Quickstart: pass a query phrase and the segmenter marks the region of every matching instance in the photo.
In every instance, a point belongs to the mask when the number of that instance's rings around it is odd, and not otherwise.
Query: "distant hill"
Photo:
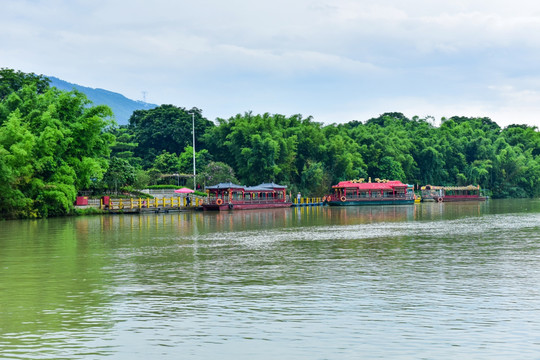
[[[130,117],[135,110],[147,110],[159,106],[141,101],[135,101],[127,98],[121,94],[102,89],[96,89],[75,84],[64,81],[55,77],[47,76],[51,81],[51,86],[55,87],[61,90],[68,91],[75,89],[83,93],[96,105],[106,105],[111,108],[115,116],[116,122],[120,125],[127,125]]]

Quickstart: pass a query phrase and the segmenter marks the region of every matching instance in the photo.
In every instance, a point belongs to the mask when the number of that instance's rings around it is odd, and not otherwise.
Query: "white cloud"
[[[390,111],[398,111],[410,116],[487,116],[502,123],[518,118],[537,125],[536,115],[539,111],[540,75],[540,38],[535,35],[540,29],[540,4],[534,1],[458,0],[447,2],[420,0],[401,1],[395,0],[278,0],[263,3],[245,0],[153,1],[132,0],[4,0],[0,17],[0,65],[62,78],[82,85],[105,88],[139,100],[146,90],[148,102],[171,103],[185,107],[198,106],[211,119],[248,111],[314,115],[317,121],[341,122],[353,119],[363,120]]]

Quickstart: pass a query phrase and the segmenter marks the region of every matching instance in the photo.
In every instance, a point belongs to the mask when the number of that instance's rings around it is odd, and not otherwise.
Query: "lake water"
[[[540,200],[491,200],[481,203],[427,203],[398,206],[362,207],[319,207],[213,213],[191,212],[160,214],[100,216],[0,222],[0,358],[15,359],[329,359],[540,359]]]

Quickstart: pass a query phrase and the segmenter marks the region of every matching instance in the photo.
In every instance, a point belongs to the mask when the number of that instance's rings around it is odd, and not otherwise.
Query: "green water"
[[[325,208],[319,207],[213,213],[191,212],[161,214],[82,217],[29,221],[0,221],[0,359],[300,359],[510,359],[537,359],[540,352],[540,200],[492,200],[480,203],[432,203],[398,206]]]

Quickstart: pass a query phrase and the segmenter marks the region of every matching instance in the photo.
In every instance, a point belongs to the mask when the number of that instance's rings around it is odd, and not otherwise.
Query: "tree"
[[[400,163],[396,161],[390,156],[386,156],[381,159],[379,166],[380,171],[379,176],[383,179],[395,180],[399,180],[403,181],[406,177],[402,167]]]
[[[118,193],[118,189],[125,186],[134,185],[136,178],[137,173],[135,168],[125,159],[117,157],[111,157],[108,169],[103,178],[103,182],[106,184],[109,189],[114,190],[115,193]]]
[[[37,75],[33,73],[25,73],[6,68],[0,68],[0,101],[1,101],[11,94],[20,90],[26,85],[32,85],[36,87],[36,91],[41,94],[45,92],[49,88],[50,80],[42,75]]]
[[[208,145],[210,151],[217,161],[223,162],[232,166],[242,182],[249,184],[255,184],[272,181],[277,182],[290,182],[297,177],[298,171],[296,161],[298,138],[297,131],[302,120],[300,116],[296,115],[289,118],[278,114],[272,115],[267,113],[260,115],[254,115],[249,112],[243,115],[239,114],[227,120],[218,119],[219,124],[217,128],[212,129],[205,137],[205,141]]]
[[[159,155],[155,157],[152,168],[155,169],[162,174],[171,174],[179,172],[179,160],[177,155],[173,153],[170,153],[164,150]]]
[[[332,184],[330,175],[325,171],[323,164],[319,162],[313,163],[312,161],[308,161],[305,165],[303,171],[302,170],[301,183],[299,189],[301,193],[305,194],[307,196],[317,196],[328,193],[330,188]]]
[[[179,155],[186,146],[193,146],[193,138],[192,134],[193,126],[193,119],[191,113],[195,114],[195,125],[196,149],[204,149],[205,146],[202,140],[206,131],[213,127],[213,123],[202,117],[202,110],[195,108],[189,110],[171,105],[163,105],[149,110],[138,110],[134,112],[129,121],[129,128],[132,132],[134,136],[133,141],[138,144],[135,150],[135,156],[143,158],[143,168],[149,168],[156,157],[164,151],[173,154]]]
[[[178,156],[178,172],[182,173],[189,174],[193,172],[193,146],[187,146],[182,153]],[[200,169],[204,169],[209,162],[212,161],[212,157],[206,148],[195,153],[196,168]]]
[[[198,174],[198,179],[202,180],[204,186],[215,185],[219,183],[224,183],[228,182],[237,183],[239,182],[236,177],[233,169],[228,165],[224,163],[220,162],[216,162],[210,161],[203,169],[199,175]]]
[[[0,88],[13,90],[0,100],[0,168],[2,172],[0,176],[0,218],[25,217],[43,217],[67,214],[73,209],[73,203],[79,190],[89,187],[93,179],[101,179],[107,167],[111,144],[114,140],[113,136],[104,130],[113,124],[111,110],[104,106],[92,106],[83,94],[75,91],[63,92],[53,88],[44,89],[42,84],[47,83],[40,77],[19,73],[9,72],[13,77],[0,77]]]
[[[38,215],[33,207],[34,201],[24,193],[25,189],[30,186],[33,181],[32,177],[34,170],[32,164],[32,150],[35,144],[35,137],[27,128],[21,120],[21,115],[19,111],[14,111],[0,128],[0,218],[11,218],[35,216]]]

